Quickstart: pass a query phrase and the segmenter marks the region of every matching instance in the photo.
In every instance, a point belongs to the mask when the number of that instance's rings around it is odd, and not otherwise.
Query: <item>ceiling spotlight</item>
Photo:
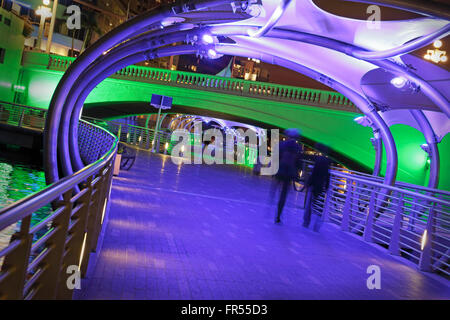
[[[217,52],[213,49],[209,49],[208,52],[208,56],[211,58],[216,58],[217,56]]]
[[[202,37],[202,41],[206,44],[212,44],[214,41],[214,39],[212,35],[208,34],[204,34]]]
[[[440,61],[443,62],[447,62],[448,58],[447,60],[447,56],[441,56]]]
[[[397,88],[402,88],[406,85],[407,81],[404,77],[395,77],[390,81],[392,85],[393,85]]]
[[[43,4],[45,5],[49,5],[50,3],[50,1],[48,0],[43,0]]]
[[[434,47],[436,48],[440,48],[442,45],[442,41],[440,40],[436,40],[433,44]]]

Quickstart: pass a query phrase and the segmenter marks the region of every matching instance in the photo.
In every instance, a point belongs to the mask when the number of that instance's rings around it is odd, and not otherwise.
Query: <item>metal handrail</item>
[[[355,233],[362,236],[364,241],[377,243],[388,248],[390,254],[403,256],[418,265],[419,269],[433,272],[450,277],[449,265],[444,255],[450,251],[450,200],[437,197],[446,194],[438,190],[422,193],[410,190],[403,185],[390,186],[382,183],[376,179],[372,179],[352,173],[346,173],[335,170],[330,170],[330,187],[315,200],[313,208],[324,220],[338,225],[343,231]]]
[[[17,231],[11,236],[9,244],[0,251],[0,299],[71,299],[74,291],[66,285],[69,275],[66,268],[76,266],[81,272],[81,277],[86,275],[91,254],[98,249],[98,243],[105,215],[107,215],[115,157],[118,145],[118,138],[102,128],[86,121],[80,120],[83,130],[82,138],[87,147],[86,152],[92,162],[79,171],[56,182],[39,191],[5,207],[0,210],[0,231],[11,226]],[[35,225],[31,224],[33,213],[45,208],[47,216]],[[23,114],[25,106],[21,106],[19,112]],[[104,154],[96,158],[99,152]]]
[[[0,209],[0,230],[21,219],[47,204],[58,196],[76,186],[91,176],[115,156],[115,151],[117,150],[118,138],[109,133],[115,140],[114,144],[108,152],[96,161],[88,165],[70,176],[65,177],[37,192],[17,201],[6,207]],[[103,130],[101,127],[91,124]]]
[[[394,192],[398,192],[415,197],[421,198],[426,201],[437,203],[445,205],[450,206],[450,201],[445,201],[445,200],[433,197],[419,193],[408,190],[402,189],[398,187],[388,185],[370,180],[366,180],[360,177],[353,175],[341,172],[334,171],[332,174],[339,177],[344,178],[363,183],[367,185],[370,185],[374,187],[378,187],[384,189]]]

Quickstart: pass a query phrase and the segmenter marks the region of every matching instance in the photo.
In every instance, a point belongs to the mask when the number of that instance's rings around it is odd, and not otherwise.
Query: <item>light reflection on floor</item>
[[[341,231],[326,223],[318,234],[300,227],[303,199],[302,194],[291,191],[281,225],[274,225],[275,202],[268,199],[270,179],[253,176],[249,170],[228,166],[184,165],[179,167],[161,156],[140,152],[133,168],[114,179],[110,217],[102,251],[94,273],[80,294],[80,298],[93,299],[397,299],[450,298],[449,287],[417,271],[414,266],[391,257],[385,252]],[[369,290],[366,285],[367,275],[366,268],[372,264],[380,265],[382,272],[382,290]]]

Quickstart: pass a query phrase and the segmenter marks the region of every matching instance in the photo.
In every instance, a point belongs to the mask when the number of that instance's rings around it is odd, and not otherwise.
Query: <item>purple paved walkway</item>
[[[268,205],[269,179],[253,176],[247,169],[228,166],[187,165],[175,166],[170,158],[141,151],[132,170],[123,172],[113,182],[111,209],[103,247],[94,272],[81,290],[80,297],[86,299],[426,299],[450,299],[450,290],[444,281],[438,281],[416,270],[414,266],[392,257],[383,251],[339,230],[331,224],[325,224],[318,234],[299,225],[303,199],[301,193],[291,192],[281,226],[273,223],[274,206]],[[366,286],[367,267],[373,264],[381,266],[381,290],[368,290]]]

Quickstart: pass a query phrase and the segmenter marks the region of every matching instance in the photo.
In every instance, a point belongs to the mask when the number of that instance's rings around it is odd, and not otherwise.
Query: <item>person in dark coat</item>
[[[301,146],[296,141],[300,136],[300,135],[297,129],[286,129],[285,134],[290,137],[287,141],[281,142],[279,148],[279,168],[277,173],[275,176],[278,186],[281,186],[280,195],[277,208],[277,215],[275,219],[275,223],[281,222],[281,215],[284,208],[289,188],[292,184],[292,181],[297,177],[299,168],[301,168],[302,162]]]
[[[328,152],[328,148],[321,144],[316,144],[315,149],[321,152],[322,155],[316,157],[313,169],[311,173],[306,182],[306,187],[307,189],[305,205],[303,221],[303,226],[307,228],[309,227],[311,220],[312,206],[315,201],[320,194],[328,189],[330,180],[330,173],[329,171],[331,163],[330,159],[323,155],[323,154]],[[318,231],[320,227],[320,218],[318,218],[314,225],[314,231]]]

